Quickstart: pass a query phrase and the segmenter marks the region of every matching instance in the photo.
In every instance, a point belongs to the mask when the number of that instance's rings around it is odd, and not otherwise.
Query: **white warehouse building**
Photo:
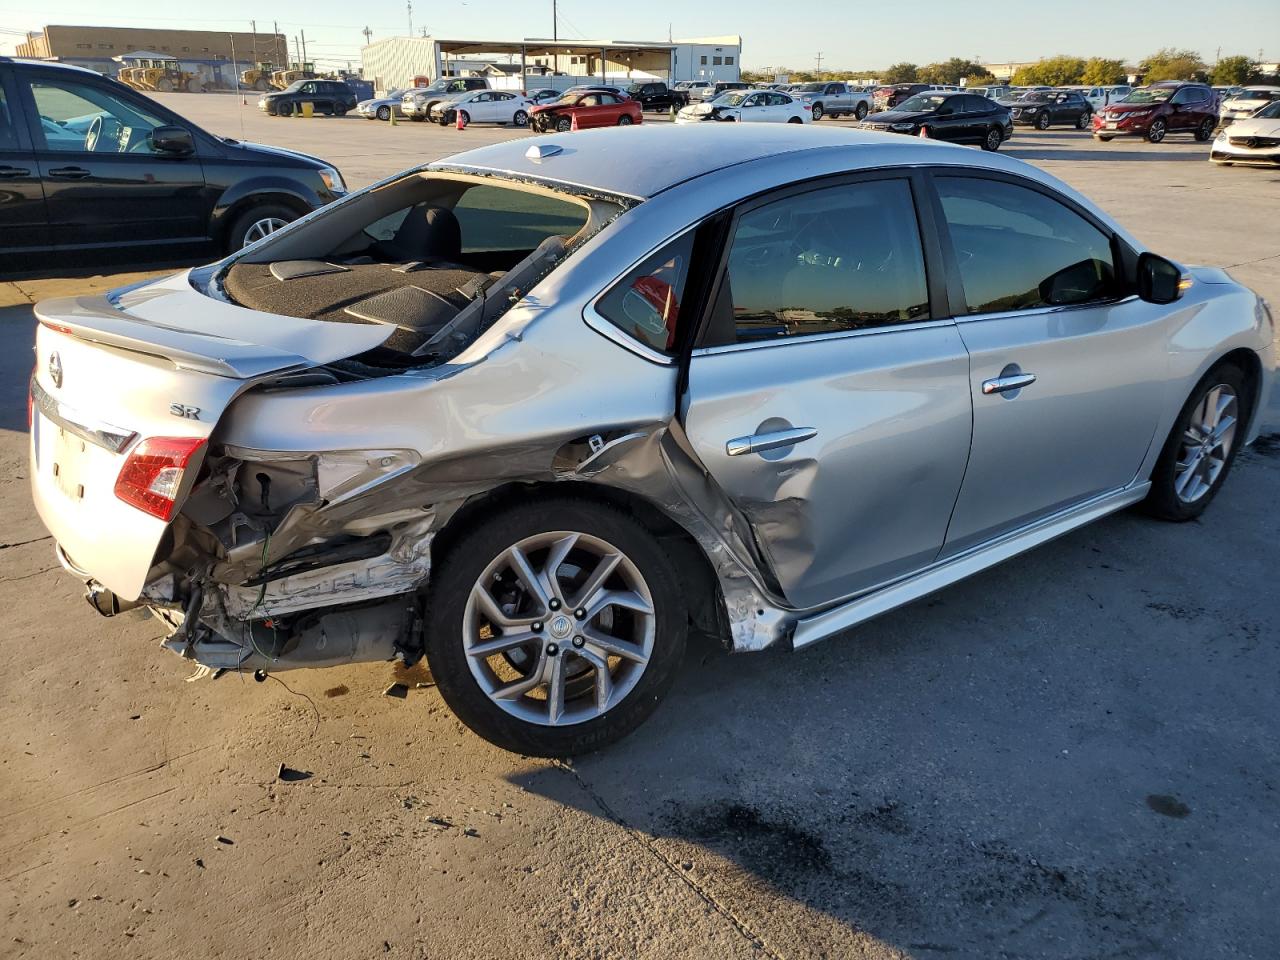
[[[516,41],[450,40],[430,37],[394,37],[372,43],[361,49],[362,76],[381,91],[448,76],[486,75],[494,87],[550,86],[560,88],[593,81],[622,85],[635,81],[658,80],[674,83],[682,80],[735,81],[740,79],[741,37],[735,35],[654,42],[617,40],[555,40],[537,37]],[[537,75],[536,83],[525,78]]]

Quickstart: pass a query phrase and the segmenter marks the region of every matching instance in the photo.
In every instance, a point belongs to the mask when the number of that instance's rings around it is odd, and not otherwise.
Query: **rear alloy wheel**
[[[632,118],[628,115],[625,114],[620,116],[617,122],[617,126],[626,126],[634,124]]]
[[[1215,123],[1213,119],[1205,119],[1195,131],[1195,142],[1207,142],[1212,139],[1215,127]]]
[[[570,132],[572,128],[572,120],[568,117],[559,117],[555,123],[555,128],[557,132],[564,133]]]
[[[341,103],[333,105],[331,112],[332,116],[343,117],[347,113],[348,109],[346,105]]]
[[[1051,122],[1051,118],[1048,110],[1045,110],[1037,116],[1035,124],[1036,128],[1042,131],[1049,129]]]
[[[868,113],[868,105],[864,102],[860,102],[857,106],[854,112],[855,119],[860,122],[864,120]]]
[[[1000,129],[993,127],[988,131],[982,144],[982,148],[987,151],[992,152],[998,151],[1003,141],[1003,135]]]
[[[427,600],[426,656],[440,692],[459,719],[479,735],[505,749],[529,755],[563,757],[596,750],[631,732],[651,713],[670,686],[683,655],[688,616],[676,573],[656,538],[622,511],[586,500],[557,499],[519,505],[491,516],[454,543],[435,571]]]
[[[1076,123],[1076,128],[1079,130],[1087,130],[1091,121],[1091,115],[1087,112],[1082,112],[1079,116]]]
[[[294,210],[280,204],[268,203],[253,206],[238,217],[228,232],[227,239],[227,252],[232,253],[273,233],[299,217]]]
[[[811,115],[813,120],[816,121],[820,120],[824,115],[824,106],[820,103],[816,103],[812,105]]]
[[[1163,141],[1167,133],[1167,127],[1166,122],[1162,119],[1158,118],[1151,123],[1146,135],[1146,139],[1152,143],[1159,143]]]
[[[389,121],[391,112],[389,106],[383,106],[376,109],[376,119],[380,121]]]
[[[1248,393],[1243,373],[1235,365],[1224,363],[1208,373],[1193,391],[1174,425],[1153,471],[1150,490],[1145,505],[1148,512],[1163,519],[1178,521],[1190,520],[1201,514],[1220,488],[1235,458],[1249,415]]]
[[[529,122],[529,117],[528,113],[522,110],[518,110],[513,117],[513,122],[516,127],[527,127]]]

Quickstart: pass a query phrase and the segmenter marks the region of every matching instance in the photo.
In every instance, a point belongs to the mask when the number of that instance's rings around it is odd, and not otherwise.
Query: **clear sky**
[[[866,3],[824,2],[789,5],[772,0],[702,0],[630,2],[615,0],[558,0],[560,36],[572,39],[662,40],[670,29],[675,37],[734,34],[742,35],[744,66],[812,69],[820,52],[824,68],[850,70],[883,67],[898,61],[925,63],[956,56],[991,62],[1030,60],[1059,53],[1106,56],[1133,62],[1163,46],[1192,47],[1210,64],[1220,52],[1280,60],[1280,0],[1164,0],[1158,3],[1062,3],[1008,2],[991,6],[950,0],[882,0]],[[52,23],[248,30],[250,18],[257,18],[259,31],[270,32],[273,17],[289,39],[305,29],[309,58],[328,68],[358,61],[366,25],[375,39],[409,32],[405,0],[218,0],[165,4],[147,0],[0,0],[0,54],[11,53],[24,32]],[[512,39],[551,36],[552,0],[415,0],[412,32],[452,38]]]

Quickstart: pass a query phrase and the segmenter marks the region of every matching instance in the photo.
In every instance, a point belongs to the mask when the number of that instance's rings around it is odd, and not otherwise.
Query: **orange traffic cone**
[[[456,111],[456,128],[459,132],[465,130],[466,126],[465,113],[461,110]]]
[[[919,132],[918,137],[924,139],[931,139],[930,135],[926,126],[922,125]]]
[[[570,131],[575,132],[579,130],[578,120],[576,112],[571,114],[571,126]]]

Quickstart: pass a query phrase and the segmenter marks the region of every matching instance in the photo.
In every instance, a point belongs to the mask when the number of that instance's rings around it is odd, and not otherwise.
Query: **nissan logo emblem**
[[[59,354],[55,351],[49,356],[48,373],[53,383],[56,388],[61,388],[63,381],[63,370]]]

